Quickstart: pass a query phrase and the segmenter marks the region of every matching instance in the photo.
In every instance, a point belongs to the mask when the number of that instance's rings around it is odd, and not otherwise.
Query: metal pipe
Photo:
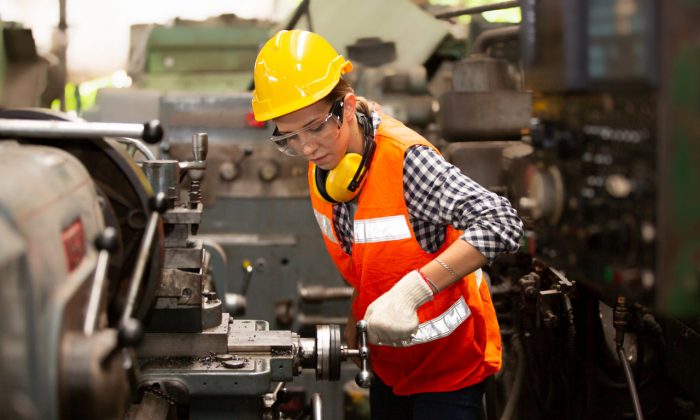
[[[347,322],[347,317],[337,316],[313,315],[307,315],[303,313],[299,313],[297,316],[297,323],[301,326],[310,326],[322,324],[326,324],[345,325]]]
[[[138,140],[132,138],[124,137],[116,137],[116,141],[120,143],[135,147],[140,152],[145,156],[147,160],[156,160],[155,154],[144,144]]]
[[[309,13],[310,0],[303,0],[295,10],[292,16],[286,26],[285,29],[289,30],[294,29],[301,18],[305,13]]]
[[[477,14],[484,12],[496,10],[500,10],[512,8],[516,7],[520,7],[519,1],[506,1],[504,2],[491,4],[489,5],[477,6],[469,8],[461,9],[449,12],[441,13],[434,16],[435,18],[440,19],[447,19],[464,15]]]
[[[58,35],[54,37],[52,47],[58,59],[59,77],[60,90],[59,91],[60,110],[66,112],[65,88],[67,81],[67,13],[67,0],[59,0],[59,21],[57,25]]]
[[[513,418],[522,389],[524,381],[526,360],[525,359],[523,347],[518,334],[514,334],[511,338],[511,344],[516,355],[517,364],[515,377],[506,405],[500,418],[500,420],[510,420]]]
[[[345,287],[343,286],[331,287],[316,285],[312,286],[299,286],[299,295],[302,300],[309,302],[321,302],[329,300],[337,300],[350,299],[354,293],[354,289],[351,287]]]
[[[162,139],[163,132],[160,124],[156,121],[144,124],[122,123],[79,122],[48,120],[0,119],[0,137],[5,138],[19,137],[23,138],[65,138],[69,137],[82,138],[109,137],[123,137],[143,139],[151,144]]]
[[[631,396],[634,408],[635,414],[637,420],[643,420],[643,415],[639,398],[634,380],[633,374],[631,368],[627,359],[626,353],[623,346],[618,346],[617,349],[618,355],[622,364]]]
[[[512,39],[519,37],[520,31],[520,25],[514,25],[505,27],[490,29],[483,32],[475,39],[471,49],[471,54],[486,53],[488,48],[493,44],[497,42]]]
[[[314,393],[311,397],[311,403],[310,401],[311,409],[311,420],[322,420],[322,401],[321,397],[319,393]]]

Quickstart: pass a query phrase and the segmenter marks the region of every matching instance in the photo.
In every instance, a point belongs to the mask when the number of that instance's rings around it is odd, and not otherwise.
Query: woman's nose
[[[309,156],[313,155],[316,150],[317,150],[318,146],[315,142],[311,141],[312,142],[302,142],[302,151],[305,156]]]

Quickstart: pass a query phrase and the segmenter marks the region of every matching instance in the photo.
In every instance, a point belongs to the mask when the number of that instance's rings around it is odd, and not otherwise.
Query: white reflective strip
[[[314,209],[314,213],[318,224],[323,234],[332,242],[336,244],[339,243],[335,236],[332,225],[331,220],[327,217]]]
[[[476,279],[477,289],[480,289],[480,286],[482,282],[483,276],[482,270],[480,268],[475,271],[474,272]]]
[[[405,239],[411,237],[410,229],[403,214],[402,215],[392,216],[373,219],[355,220],[354,225],[354,239],[355,243],[370,243]]]
[[[453,305],[440,315],[435,318],[420,324],[417,331],[412,336],[410,340],[406,340],[398,344],[394,344],[391,346],[400,347],[405,347],[430,342],[449,335],[467,319],[471,315],[471,311],[462,295]]]

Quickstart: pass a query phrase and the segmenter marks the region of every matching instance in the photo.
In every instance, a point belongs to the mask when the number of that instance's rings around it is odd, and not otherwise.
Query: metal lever
[[[100,305],[104,291],[104,286],[110,254],[116,251],[117,245],[116,230],[111,227],[107,227],[98,237],[95,242],[95,244],[99,252],[93,282],[87,307],[86,316],[83,329],[86,336],[92,335],[97,326]]]
[[[163,130],[159,121],[155,120],[143,124],[123,123],[73,122],[52,120],[47,121],[16,119],[0,119],[0,138],[10,138],[14,137],[27,138],[63,138],[68,137],[83,138],[106,137],[121,137],[138,138],[152,144],[159,142],[163,136]]]
[[[367,345],[368,341],[367,334],[367,323],[364,319],[357,322],[359,356],[361,360],[361,371],[356,374],[355,380],[358,385],[363,388],[369,388],[371,381],[371,374],[368,369],[369,355],[369,349]]]
[[[643,413],[632,371],[624,347],[624,341],[625,331],[628,324],[628,312],[626,298],[623,296],[618,296],[614,310],[613,322],[616,332],[616,347],[620,361],[624,371],[631,397],[634,409],[636,420],[644,420]]]
[[[150,201],[149,206],[151,211],[140,246],[140,248],[131,280],[124,311],[121,318],[121,323],[125,324],[128,319],[131,318],[136,299],[142,280],[143,275],[152,243],[156,232],[160,215],[167,210],[167,203],[165,194],[159,191]]]
[[[201,170],[206,169],[206,160],[208,153],[208,133],[197,133],[192,135],[192,144],[194,161],[187,161],[179,162],[179,166],[183,173],[192,170]]]
[[[139,252],[129,287],[125,306],[118,327],[117,345],[106,355],[102,361],[103,366],[107,365],[111,359],[122,352],[128,360],[130,356],[122,350],[128,347],[134,347],[139,344],[143,337],[143,329],[140,321],[132,316],[139,288],[142,282],[143,274],[146,266],[146,262],[154,239],[159,220],[160,214],[164,213],[167,209],[167,204],[164,192],[159,192],[149,201],[149,207],[151,211],[140,246]],[[133,370],[133,366],[128,369]]]
[[[371,381],[371,374],[368,368],[369,356],[369,349],[367,345],[368,341],[367,334],[367,322],[364,320],[359,320],[356,325],[358,334],[358,349],[353,349],[341,348],[341,353],[343,358],[346,359],[350,357],[359,357],[361,362],[361,370],[356,374],[355,381],[357,385],[363,388],[369,388]]]

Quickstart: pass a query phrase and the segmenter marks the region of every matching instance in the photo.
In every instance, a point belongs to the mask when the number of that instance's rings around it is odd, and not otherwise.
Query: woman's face
[[[333,104],[326,100],[322,100],[297,111],[279,117],[274,120],[277,127],[276,134],[285,135],[296,133],[287,139],[287,147],[297,154],[314,163],[320,168],[328,170],[335,168],[346,153],[348,148],[348,130],[343,129],[347,124],[340,124],[335,116],[329,116],[331,108]]]

